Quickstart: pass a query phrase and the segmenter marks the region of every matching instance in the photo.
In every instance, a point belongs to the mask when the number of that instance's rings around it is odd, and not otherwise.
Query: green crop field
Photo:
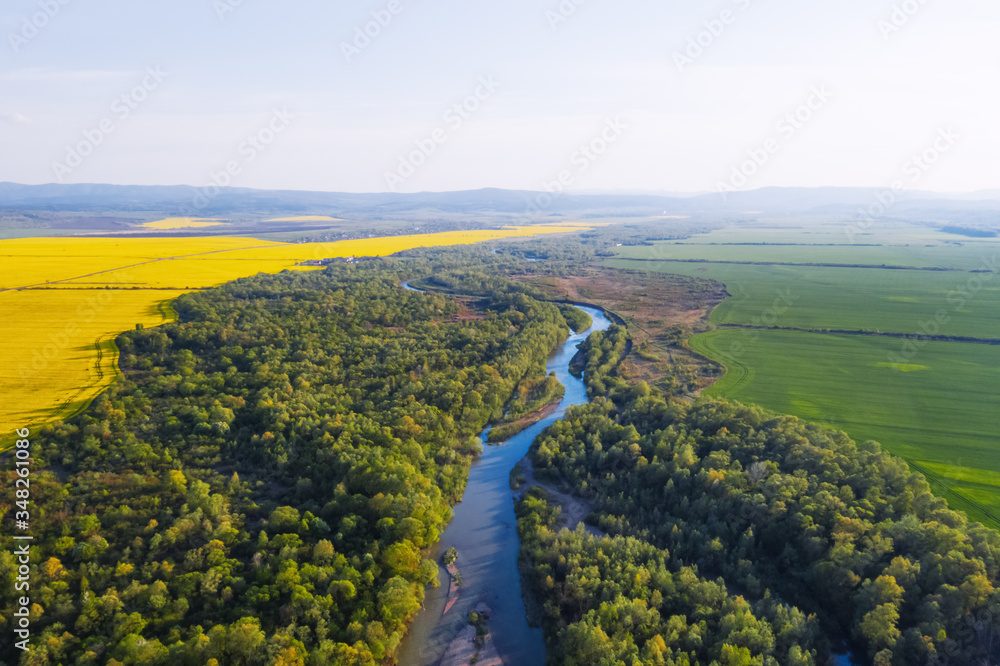
[[[1000,243],[991,240],[948,243],[918,243],[887,245],[780,244],[776,238],[775,243],[755,244],[723,243],[719,241],[705,242],[705,237],[699,237],[677,242],[656,242],[650,245],[621,247],[619,254],[621,258],[644,260],[657,260],[726,262],[809,264],[832,264],[856,266],[884,266],[926,268],[943,268],[964,271],[980,270],[986,261],[993,261],[1000,253]]]
[[[658,242],[648,246],[623,247],[620,257],[638,259],[671,260],[690,260],[791,263],[844,263],[873,266],[883,265],[917,267],[932,267],[936,265],[919,252],[919,248],[907,246],[860,246],[838,245],[758,245],[702,244],[691,241],[678,242]]]
[[[872,335],[842,335],[808,331],[852,331],[992,339],[1000,338],[1000,275],[996,274],[997,239],[965,239],[928,228],[903,226],[874,230],[853,242],[884,245],[849,245],[842,223],[807,227],[765,225],[761,228],[733,227],[675,242],[620,248],[620,257],[606,262],[611,267],[680,274],[724,282],[731,296],[711,314],[712,324],[751,327],[718,329],[691,339],[692,348],[726,365],[727,375],[706,393],[752,403],[844,430],[859,441],[874,439],[924,473],[955,508],[964,510],[973,518],[1000,529],[1000,436],[996,435],[995,415],[1000,409],[1000,346],[941,340],[921,342],[918,349],[905,339]],[[950,268],[945,271],[885,269],[879,265]],[[853,265],[845,268],[801,265],[810,263]],[[741,245],[753,237],[767,244]]]
[[[949,489],[948,498],[956,508],[966,510],[972,518],[1000,528],[1000,440],[996,428],[996,415],[1000,410],[1000,346],[930,341],[899,371],[890,360],[890,353],[899,351],[901,340],[863,336],[847,336],[781,331],[755,331],[729,329],[709,332],[691,340],[695,350],[726,363],[728,374],[706,393],[726,397],[827,424],[845,431],[858,441],[873,439],[917,466],[928,478]]]
[[[846,331],[890,332],[915,335],[925,333],[920,324],[932,322],[940,310],[949,318],[934,335],[986,338],[1000,338],[1000,277],[991,273],[975,273],[772,265],[755,265],[634,261],[615,259],[605,264],[613,267],[680,274],[717,280],[724,283],[732,296],[713,311],[712,323]]]
[[[935,247],[946,245],[960,247],[966,244],[993,243],[1000,247],[1000,237],[974,239],[952,233],[947,233],[935,227],[901,222],[883,221],[861,228],[858,222],[840,217],[812,217],[791,221],[787,219],[757,219],[753,223],[731,225],[679,241],[683,243],[714,244],[776,244],[891,245],[930,246]]]

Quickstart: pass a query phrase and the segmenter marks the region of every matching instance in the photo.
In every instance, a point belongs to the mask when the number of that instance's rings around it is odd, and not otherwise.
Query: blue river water
[[[448,548],[455,547],[459,553],[458,566],[464,580],[458,602],[443,616],[448,590],[448,574],[442,568],[438,574],[442,584],[438,589],[428,588],[424,608],[417,617],[398,654],[399,663],[405,666],[432,666],[439,662],[449,644],[466,627],[468,612],[483,602],[493,610],[489,624],[494,644],[507,666],[543,666],[546,654],[541,630],[527,625],[517,564],[519,545],[513,499],[509,484],[510,471],[527,453],[534,439],[547,427],[562,417],[568,407],[588,402],[584,383],[569,373],[569,365],[581,342],[593,332],[607,329],[611,323],[598,309],[581,307],[595,322],[587,331],[573,335],[550,356],[546,366],[566,388],[565,396],[554,413],[499,446],[484,445],[484,453],[473,462],[463,501],[455,507],[454,516],[431,555],[437,559]]]

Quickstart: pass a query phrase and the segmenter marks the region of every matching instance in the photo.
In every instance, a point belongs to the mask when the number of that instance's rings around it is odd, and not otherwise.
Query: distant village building
[[[343,257],[327,258],[315,260],[308,260],[297,264],[300,266],[327,266],[336,263],[344,263],[357,264],[361,259],[366,259],[369,257],[357,257],[351,256],[349,257]]]

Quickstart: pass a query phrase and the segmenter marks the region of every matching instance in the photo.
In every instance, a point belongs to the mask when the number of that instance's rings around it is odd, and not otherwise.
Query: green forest
[[[120,335],[123,378],[80,416],[36,434],[33,524],[33,650],[22,655],[10,645],[16,561],[8,550],[0,554],[3,660],[23,664],[321,664],[370,665],[390,662],[410,619],[421,607],[425,586],[437,582],[437,565],[426,557],[463,494],[471,458],[480,450],[479,432],[502,417],[515,389],[526,379],[544,377],[544,361],[551,350],[570,330],[556,306],[536,300],[496,279],[476,316],[458,317],[459,304],[445,296],[404,291],[398,283],[426,264],[383,261],[333,267],[321,273],[290,272],[246,279],[176,300],[178,323]],[[15,502],[11,483],[0,494],[0,507],[6,515]]]
[[[826,665],[832,653],[852,649],[864,663],[887,666],[995,664],[1000,656],[1000,535],[949,509],[923,478],[871,441],[858,445],[841,432],[733,403],[703,400],[688,407],[669,401],[642,383],[627,385],[607,366],[615,330],[605,340],[593,335],[588,345],[588,385],[597,395],[591,404],[575,407],[537,439],[531,453],[537,475],[567,486],[593,506],[589,521],[602,532],[555,530],[559,512],[539,489],[528,490],[518,504],[522,557],[533,594],[542,606],[550,663],[570,666],[667,665]]]

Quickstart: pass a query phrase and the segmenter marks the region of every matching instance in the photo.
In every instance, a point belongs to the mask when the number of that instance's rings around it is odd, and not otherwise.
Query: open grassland
[[[216,237],[170,238],[34,238],[0,241],[0,318],[4,323],[4,344],[0,351],[0,391],[5,399],[0,406],[0,448],[11,443],[13,430],[59,420],[78,412],[113,380],[117,371],[117,352],[113,341],[118,334],[139,324],[152,327],[170,319],[169,301],[184,292],[206,288],[261,272],[276,273],[286,269],[307,270],[295,265],[306,260],[358,256],[387,256],[407,249],[465,244],[579,230],[587,226],[544,226],[378,238],[333,243],[287,244],[248,238]]]
[[[48,237],[54,236],[69,235],[80,232],[78,229],[74,229],[53,227],[43,229],[29,228],[0,228],[0,240],[8,239],[37,237],[40,235],[44,235]]]
[[[140,225],[143,227],[156,230],[170,230],[194,228],[204,228],[223,225],[223,223],[210,218],[167,218],[162,220],[150,222]]]
[[[693,354],[682,342],[691,333],[707,330],[709,314],[727,295],[717,283],[662,273],[617,270],[590,265],[570,275],[529,277],[529,283],[553,300],[590,303],[606,309],[623,319],[628,327],[634,353],[628,355],[619,367],[619,374],[625,379],[645,382],[675,396],[692,396],[709,384],[722,369],[700,355]]]
[[[774,410],[843,429],[859,441],[874,439],[927,475],[956,508],[967,511],[972,518],[1000,528],[1000,441],[996,429],[996,415],[1000,410],[1000,346],[931,341],[900,370],[890,361],[890,353],[899,352],[900,340],[862,336],[841,336],[782,331],[729,330],[716,330],[696,337],[690,342],[695,349],[727,365],[727,375],[705,393],[758,404]]]
[[[941,310],[947,315],[947,322],[938,325],[936,335],[982,338],[1000,338],[1000,275],[989,273],[888,270],[865,268],[834,268],[803,266],[722,264],[678,262],[641,262],[616,259],[607,262],[607,266],[685,275],[716,280],[725,284],[731,296],[711,314],[711,323],[843,331],[889,332],[910,335],[925,333],[921,324],[932,322]]]

